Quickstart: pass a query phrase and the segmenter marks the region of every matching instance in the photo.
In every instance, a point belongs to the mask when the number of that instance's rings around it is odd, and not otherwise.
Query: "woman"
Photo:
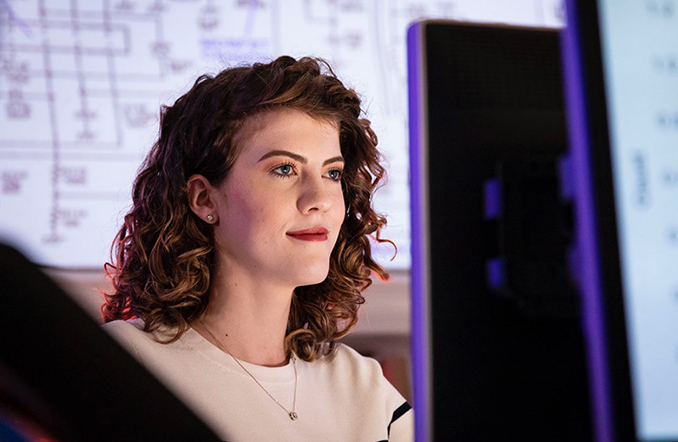
[[[162,112],[160,136],[138,174],[133,191],[133,205],[114,243],[114,263],[106,266],[115,287],[102,309],[106,328],[145,365],[177,393],[221,436],[229,440],[412,440],[412,416],[409,405],[385,379],[377,363],[334,341],[346,335],[356,323],[358,307],[365,301],[360,292],[369,286],[371,271],[386,279],[386,271],[371,258],[369,234],[377,238],[386,221],[372,209],[372,194],[384,175],[370,122],[360,118],[360,100],[355,92],[344,87],[324,62],[308,58],[281,57],[271,63],[228,69],[213,77],[201,76],[191,90]]]

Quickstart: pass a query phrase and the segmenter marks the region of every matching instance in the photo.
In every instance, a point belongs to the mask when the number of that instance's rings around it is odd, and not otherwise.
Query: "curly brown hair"
[[[212,226],[199,219],[189,208],[187,179],[194,174],[204,175],[214,187],[222,183],[238,155],[238,132],[248,118],[276,109],[289,108],[300,110],[315,118],[335,122],[339,126],[341,152],[345,160],[342,187],[347,213],[331,256],[328,276],[322,283],[297,288],[294,292],[285,341],[286,350],[307,361],[328,353],[336,340],[344,336],[356,325],[359,306],[365,302],[361,292],[372,284],[371,271],[384,279],[388,278],[386,271],[372,259],[370,235],[381,243],[380,232],[387,221],[371,207],[373,194],[386,175],[377,148],[377,138],[367,119],[361,117],[360,100],[356,92],[344,86],[326,62],[320,59],[283,56],[269,63],[226,69],[214,77],[206,75],[199,77],[191,89],[171,106],[161,109],[160,136],[143,163],[133,185],[133,205],[113,243],[111,262],[104,266],[113,284],[114,293],[106,294],[102,312],[105,322],[120,319],[143,318],[147,333],[166,326],[173,331],[168,342],[174,341],[205,313],[209,299],[210,278],[214,263],[214,239]]]

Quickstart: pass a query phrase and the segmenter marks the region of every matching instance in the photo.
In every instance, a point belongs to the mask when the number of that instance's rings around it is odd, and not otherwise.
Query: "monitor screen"
[[[623,289],[637,431],[639,438],[645,440],[678,436],[678,274],[676,265],[678,256],[678,50],[678,21],[671,2],[621,2],[602,0],[599,7],[599,15],[610,140]]]

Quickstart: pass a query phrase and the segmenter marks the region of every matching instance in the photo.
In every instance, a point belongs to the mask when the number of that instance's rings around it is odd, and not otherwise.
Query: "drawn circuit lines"
[[[100,265],[106,257],[99,250],[81,255],[71,253],[86,249],[93,242],[102,243],[102,227],[107,231],[109,243],[119,212],[126,202],[132,177],[145,151],[152,144],[161,96],[184,85],[187,71],[203,61],[194,56],[199,38],[193,38],[194,46],[182,47],[172,27],[181,11],[176,8],[170,16],[171,2],[151,1],[147,2],[115,1],[89,2],[41,0],[0,2],[0,27],[2,34],[0,52],[0,146],[0,209],[3,214],[2,229],[13,231],[27,243],[27,248],[44,250],[48,253],[37,252],[39,261],[46,264],[64,264],[63,255],[70,256],[68,265],[85,266]],[[185,3],[194,13],[195,33],[214,31],[219,22],[214,14],[218,11],[212,1]],[[26,222],[25,209],[27,195],[31,198],[36,222]],[[252,3],[239,2],[233,6],[252,16]]]
[[[422,17],[499,21],[503,16],[513,20],[517,3],[523,21],[541,25],[556,21],[559,0],[521,0],[502,12],[502,5],[480,11],[473,0],[438,1],[364,0],[138,0],[0,0],[0,236],[14,238],[39,264],[72,267],[99,267],[108,257],[107,251],[126,206],[134,173],[156,137],[159,107],[171,103],[202,73],[216,73],[226,66],[269,59],[280,54],[321,56],[329,60],[341,78],[365,97],[364,107],[375,128],[390,169],[389,184],[378,193],[377,207],[391,217],[388,237],[398,243],[400,254],[390,266],[403,269],[409,266],[409,238],[405,32],[409,22]]]

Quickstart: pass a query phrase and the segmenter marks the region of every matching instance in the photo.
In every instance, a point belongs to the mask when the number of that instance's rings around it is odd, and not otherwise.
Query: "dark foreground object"
[[[78,441],[109,440],[142,441],[219,440],[206,425],[99,327],[68,295],[16,250],[4,245],[0,245],[0,398],[0,418],[4,416],[5,424],[14,425],[16,416],[22,417],[24,422],[59,440]]]
[[[414,25],[409,32],[410,104],[413,258],[412,266],[413,356],[417,440],[493,441],[502,440],[539,441],[591,441],[586,359],[579,313],[579,297],[571,279],[567,256],[572,234],[571,209],[566,198],[561,198],[559,164],[567,148],[558,30],[553,30],[431,21]]]

